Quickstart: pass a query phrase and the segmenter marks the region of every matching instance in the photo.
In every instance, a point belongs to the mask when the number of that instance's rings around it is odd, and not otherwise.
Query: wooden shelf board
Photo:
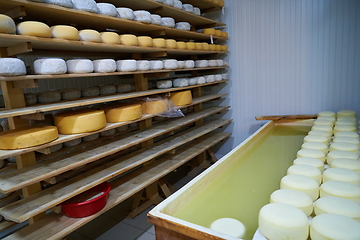
[[[156,125],[148,129],[135,131],[127,134],[122,135],[121,139],[113,141],[90,150],[85,150],[78,154],[61,159],[54,159],[37,163],[37,164],[19,169],[0,175],[0,191],[4,193],[9,193],[45,179],[47,179],[67,171],[83,165],[111,155],[127,148],[131,147],[169,132],[197,121],[204,118],[225,110],[228,107],[213,107],[197,112],[191,113],[185,117],[172,120],[160,125]]]
[[[209,40],[209,36],[204,34],[191,31],[187,31],[161,26],[123,19],[100,14],[92,13],[69,8],[62,7],[57,5],[40,3],[24,0],[0,0],[0,6],[5,9],[10,9],[19,6],[25,6],[26,15],[32,19],[43,21],[51,19],[54,24],[78,24],[91,29],[96,29],[99,31],[104,31],[107,29],[112,29],[120,31],[120,33],[137,33],[141,35],[145,34],[147,35],[154,36],[160,32],[166,30],[167,37],[174,38],[178,37],[199,40]]]
[[[6,238],[7,240],[11,239],[14,240],[19,239],[23,240],[42,239],[59,239],[69,234],[80,227],[94,219],[125,200],[184,164],[204,151],[225,139],[231,134],[227,133],[217,133],[213,132],[199,138],[190,144],[182,147],[177,150],[177,155],[167,155],[155,161],[147,166],[125,175],[111,182],[112,188],[106,205],[102,210],[95,214],[84,218],[70,218],[61,213],[61,214],[50,213],[47,217],[21,230],[14,233]]]
[[[209,0],[182,0],[182,3],[185,4],[192,4],[192,5],[200,8],[201,10],[205,11],[209,11],[211,8],[211,11],[214,11],[221,10],[221,6]]]
[[[59,204],[64,201],[85,191],[101,183],[117,176],[159,156],[180,146],[190,142],[231,122],[229,119],[220,119],[210,121],[160,141],[152,145],[130,154],[124,157],[115,160],[102,166],[53,186],[38,193],[30,196],[25,199],[16,202],[3,207],[0,210],[1,215],[3,215],[5,219],[17,222],[22,222],[47,210]]]
[[[208,70],[221,69],[228,68],[228,66],[223,66],[221,67],[217,67],[195,68],[182,69],[168,70],[154,70],[142,71],[122,72],[102,73],[98,73],[76,74],[68,74],[50,75],[46,74],[42,75],[34,75],[12,76],[0,76],[0,81],[17,81],[41,79],[51,79],[68,78],[89,77],[109,76],[126,75],[142,74],[155,73],[172,72],[193,71],[199,71]]]

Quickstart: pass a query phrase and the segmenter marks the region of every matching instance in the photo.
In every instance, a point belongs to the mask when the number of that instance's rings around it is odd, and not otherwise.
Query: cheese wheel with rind
[[[189,12],[191,12],[192,14],[193,10],[193,5],[191,4],[183,4],[182,6],[182,10]]]
[[[136,71],[137,69],[137,64],[136,60],[132,59],[128,59],[124,60],[119,60],[115,63],[117,63],[117,71]]]
[[[44,23],[36,21],[25,21],[23,22],[22,22],[17,25],[17,34],[22,35],[29,36],[42,37],[47,38],[51,38],[52,34],[50,27]]]
[[[360,187],[348,182],[333,180],[332,181],[328,181],[323,183],[320,187],[320,197],[332,196],[345,198],[355,202],[360,205]]]
[[[151,14],[151,24],[160,25],[161,25],[161,16],[157,14]]]
[[[122,34],[124,35],[120,35],[120,42],[122,45],[129,46],[138,46],[138,40],[136,36],[132,34]]]
[[[138,42],[139,46],[148,47],[152,47],[153,45],[153,39],[151,37],[147,36],[138,36]]]
[[[145,23],[151,23],[151,15],[149,11],[141,10],[136,10],[138,11],[134,11],[134,16],[135,16],[134,20],[137,21]]]
[[[174,18],[168,17],[162,17],[161,20],[161,26],[165,26],[167,27],[174,28],[175,26],[175,22]]]
[[[186,49],[186,43],[181,41],[177,41],[177,49]]]
[[[99,95],[100,93],[99,87],[95,86],[91,87],[88,87],[82,90],[81,93],[82,97],[94,97]]]
[[[62,100],[75,100],[81,98],[81,90],[76,88],[71,88],[69,89],[65,89],[61,90],[61,96]]]
[[[172,81],[170,80],[160,80],[162,81],[157,81],[156,83],[156,87],[160,89],[167,89],[172,87]]]
[[[168,111],[169,106],[168,104],[168,100],[166,99],[163,99],[159,100],[142,102],[142,113],[145,114],[158,114],[163,112]]]
[[[107,3],[97,3],[97,6],[99,10],[99,14],[107,15],[110,16],[114,17],[118,17],[118,13],[115,6],[113,4]]]
[[[15,34],[16,32],[16,27],[15,23],[12,18],[4,14],[0,14],[0,33],[11,34]]]
[[[115,134],[116,133],[116,129],[110,129],[102,132],[100,132],[100,136],[103,137],[107,137]]]
[[[50,152],[53,153],[58,151],[62,149],[63,148],[63,144],[62,143],[58,143],[60,144],[53,145],[49,147]]]
[[[189,84],[189,82],[187,78],[178,78],[174,80],[173,81],[173,87],[187,87]]]
[[[137,70],[140,71],[146,71],[150,69],[150,64],[148,60],[137,60]]]
[[[178,61],[178,69],[183,69],[185,66],[185,61]]]
[[[73,8],[79,10],[88,12],[97,13],[99,12],[99,10],[95,1],[93,0],[72,0],[73,6]]]
[[[166,47],[166,42],[164,38],[154,38],[153,41],[153,47],[164,48]]]
[[[79,40],[82,41],[93,42],[97,43],[101,43],[102,41],[100,33],[98,31],[90,29],[79,30]]]
[[[37,95],[34,93],[24,93],[24,97],[26,105],[27,106],[29,106],[37,104]]]
[[[193,7],[193,12],[191,12],[197,15],[201,15],[201,9],[197,7]]]
[[[90,73],[94,71],[94,65],[92,61],[88,59],[72,59],[66,61],[67,69],[68,73],[75,74]]]
[[[26,68],[24,63],[22,60],[15,58],[0,58],[0,75],[5,76],[17,76],[26,75]]]
[[[94,60],[93,63],[94,68],[94,72],[102,73],[115,72],[117,67],[116,68],[116,64],[115,60],[111,59],[97,59],[99,60]]]
[[[177,47],[177,42],[173,39],[167,39],[166,38],[165,43],[166,48],[176,49]]]
[[[151,71],[152,70],[159,70],[163,69],[163,62],[160,60],[152,60],[150,61],[149,62]]]
[[[141,118],[142,114],[141,104],[133,104],[131,105],[121,105],[107,106],[103,108],[104,111],[106,115],[107,122],[112,123],[123,122],[135,120]]]
[[[115,85],[109,84],[111,85],[104,85],[100,86],[99,85],[100,95],[109,95],[114,94],[116,93],[116,89]]]
[[[113,32],[101,32],[100,34],[101,40],[103,43],[112,44],[120,44],[120,37],[117,33]]]
[[[175,24],[175,28],[178,29],[183,30],[190,31],[191,27],[190,23],[186,22],[178,22]]]
[[[135,16],[133,10],[129,8],[123,7],[119,7],[121,8],[116,8],[116,9],[118,13],[118,17],[121,18],[129,20],[134,20]]]
[[[33,65],[35,74],[40,74],[38,75],[45,74],[49,74],[53,75],[60,74],[65,74],[67,71],[67,67],[66,63],[63,59],[59,58],[45,58],[43,59],[37,59],[34,63]]]
[[[182,9],[182,2],[179,0],[174,0],[174,2],[173,7],[178,9]]]
[[[162,2],[167,5],[172,6],[174,5],[174,0],[163,0]]]
[[[176,59],[166,59],[168,60],[163,60],[164,69],[168,69],[173,70],[178,68],[178,63]]]
[[[69,8],[73,8],[73,4],[71,0],[45,0],[45,3],[50,4],[56,5]]]
[[[313,210],[313,200],[306,194],[300,191],[295,190],[291,189],[281,189],[274,191],[270,196],[270,203],[284,203],[289,204],[296,207],[301,210],[307,215],[305,216],[309,216],[312,214]]]
[[[175,106],[180,106],[187,105],[192,103],[192,95],[190,90],[186,90],[188,91],[175,92],[171,92],[169,98]]]
[[[100,136],[100,134],[99,133],[95,133],[84,137],[82,137],[82,141],[86,142],[95,140],[99,138]]]
[[[285,176],[281,179],[280,188],[281,189],[290,189],[297,190],[303,192],[309,196],[312,200],[316,200],[319,196],[319,184],[313,179],[307,176],[306,176],[294,174],[293,175],[289,175]]]
[[[61,39],[72,40],[76,41],[80,39],[79,31],[74,27],[70,26],[62,25],[51,26],[52,37],[55,38]]]
[[[332,135],[330,132],[321,130],[312,130],[308,132],[308,135],[312,135],[314,134],[319,135],[323,135],[327,137],[328,137],[329,141]]]
[[[105,114],[103,110],[83,109],[84,110],[70,111],[61,113],[54,115],[54,124],[58,127],[59,133],[64,134],[72,134],[90,132],[98,130],[104,128],[106,125],[106,118]]]
[[[61,101],[61,92],[59,91],[44,91],[46,92],[41,92],[37,94],[38,102],[39,103],[52,103]]]
[[[332,111],[322,111],[318,113],[318,117],[327,116],[334,117],[335,118],[336,117],[336,113]]]
[[[184,68],[186,69],[190,68],[194,68],[195,66],[195,61],[193,60],[185,60],[184,63]]]

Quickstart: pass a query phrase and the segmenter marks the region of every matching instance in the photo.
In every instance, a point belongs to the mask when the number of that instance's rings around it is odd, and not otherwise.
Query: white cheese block
[[[88,136],[83,137],[82,140],[82,141],[86,142],[91,141],[98,139],[100,135],[99,133],[94,133],[96,134],[92,134]]]
[[[296,174],[310,177],[313,179],[320,185],[322,181],[322,174],[320,170],[313,166],[302,164],[296,164],[298,165],[293,165],[289,167],[287,171],[287,175],[289,175]]]
[[[135,17],[134,20],[137,21],[145,23],[151,23],[151,16],[150,12],[143,10],[138,10],[133,12]]]
[[[342,131],[349,131],[356,132],[357,130],[356,126],[348,125],[336,125],[334,128],[334,133],[336,133]]]
[[[185,66],[185,61],[178,61],[178,69],[183,69]]]
[[[123,93],[130,92],[132,91],[132,87],[131,84],[127,83],[123,83],[125,84],[120,84],[116,85],[116,89],[117,93]]]
[[[354,219],[355,220],[360,221],[360,205],[359,205],[354,202],[344,198],[331,196],[327,196],[329,197],[324,197],[320,198],[314,202],[314,209],[315,215],[318,215],[330,213],[337,214],[349,217]]]
[[[26,22],[22,22],[17,25],[17,34],[22,35],[30,36],[41,37],[50,38],[52,35],[50,27],[44,23],[35,21],[24,21]]]
[[[146,71],[150,69],[150,65],[148,60],[137,60],[137,70],[140,71]]]
[[[197,7],[193,7],[193,13],[197,15],[201,15],[201,9]]]
[[[166,59],[168,60],[163,60],[164,69],[171,69],[169,70],[177,69],[178,67],[178,61],[175,59]]]
[[[103,43],[112,44],[120,44],[121,40],[120,42],[120,37],[117,33],[113,32],[101,32],[100,34],[101,40]]]
[[[344,117],[355,117],[356,119],[357,115],[356,112],[352,110],[340,110],[342,111],[338,111],[337,114],[337,118]]]
[[[208,63],[209,67],[214,67],[219,66],[217,64],[217,60],[208,60]]]
[[[334,180],[348,182],[356,185],[360,187],[360,174],[359,174],[352,170],[343,168],[327,168],[323,173],[323,182],[333,181]]]
[[[329,141],[329,140],[330,139],[323,135],[313,134],[312,134],[313,135],[308,135],[304,137],[304,142],[318,142],[328,145]]]
[[[116,64],[115,60],[111,59],[98,59],[100,60],[95,60],[93,61],[94,71],[97,72],[104,73],[111,72],[115,72],[116,70]]]
[[[178,9],[182,9],[182,2],[179,0],[174,0],[173,8],[174,7]]]
[[[312,214],[313,210],[313,200],[306,194],[300,191],[295,190],[291,189],[281,189],[274,191],[270,196],[270,203],[284,203],[289,204],[296,207],[302,211],[307,215],[305,216],[309,216]]]
[[[189,83],[189,86],[197,85],[198,83],[198,78],[196,77],[194,78],[190,78],[188,79]]]
[[[123,125],[125,126],[121,126],[116,128],[116,132],[121,132],[126,131],[129,127],[129,125]]]
[[[75,100],[81,98],[81,93],[80,89],[74,88],[70,88],[72,89],[65,89],[61,90],[61,94],[62,100]]]
[[[334,137],[333,139],[333,143],[342,142],[346,143],[350,143],[355,144],[359,149],[360,147],[360,140],[356,138],[350,137]]]
[[[224,66],[224,61],[221,59],[216,59],[217,65],[219,67]]]
[[[195,61],[193,60],[185,60],[184,63],[184,67],[185,69],[190,68],[194,68],[195,66]]]
[[[94,42],[101,43],[102,41],[100,33],[98,31],[89,29],[86,29],[79,31],[79,36],[80,36],[79,40],[81,41]]]
[[[77,145],[81,143],[82,141],[82,139],[80,138],[76,138],[78,139],[74,139],[63,143],[63,146],[66,147],[72,147]]]
[[[99,10],[99,14],[108,15],[108,16],[117,17],[118,15],[118,13],[115,6],[113,4],[107,3],[97,3],[97,6]]]
[[[117,63],[117,71],[136,71],[137,69],[137,64],[136,60],[132,59],[129,59],[125,60],[119,60],[115,63]]]
[[[84,89],[81,91],[82,97],[94,97],[99,95],[100,93],[99,87],[95,86],[91,87],[88,87]]]
[[[335,142],[330,145],[330,152],[333,151],[347,151],[355,153],[359,158],[359,149],[355,144],[343,142]]]
[[[151,14],[151,24],[160,25],[161,25],[162,21],[161,23],[161,16],[157,14]]]
[[[328,153],[328,145],[320,142],[306,142],[302,144],[301,149],[313,149],[322,151],[325,155]]]
[[[318,117],[329,116],[330,117],[334,117],[335,118],[336,117],[336,113],[332,111],[322,111],[318,113]]]
[[[313,149],[302,149],[297,152],[297,157],[309,157],[316,158],[322,161],[323,162],[325,162],[325,155],[322,151]]]
[[[118,16],[121,18],[129,20],[134,20],[135,16],[133,10],[129,8],[123,7],[119,8],[116,8],[117,12],[118,12]]]
[[[323,172],[324,170],[324,163],[320,160],[315,158],[307,157],[299,157],[301,158],[296,158],[293,162],[294,165],[302,164],[309,165],[315,167],[321,171],[319,172]]]
[[[193,12],[193,5],[189,4],[183,4],[182,7],[183,10],[191,13]]]
[[[206,83],[206,78],[204,77],[197,77],[197,84],[202,84]]]
[[[68,73],[74,74],[89,73],[93,72],[94,70],[94,66],[92,61],[88,59],[71,59],[73,60],[68,60],[66,61],[67,69]]]
[[[63,59],[59,58],[46,58],[42,59],[38,59],[34,62],[33,67],[34,65],[34,70],[35,74],[53,74],[51,75],[60,74],[65,74],[67,71],[67,67],[66,63]]]
[[[164,80],[160,81],[157,81],[156,83],[156,87],[160,89],[164,89],[171,88],[172,86],[172,81],[170,80]]]
[[[358,156],[355,153],[346,151],[332,151],[330,152],[329,152],[326,158],[327,158],[327,163],[330,164],[334,159],[343,158],[355,160],[359,160]]]
[[[190,31],[191,27],[190,23],[186,22],[178,22],[175,24],[175,28],[178,29],[183,30]]]
[[[209,64],[208,60],[196,60],[195,63],[195,67],[198,68],[204,68],[209,66]]]
[[[162,17],[161,20],[161,26],[164,26],[174,28],[175,26],[175,20],[173,18],[169,17]]]
[[[173,87],[185,87],[189,85],[189,82],[187,78],[178,78],[174,80],[173,81]]]
[[[215,76],[213,75],[207,75],[206,77],[205,75],[206,82],[209,83],[216,81],[215,80]]]
[[[152,60],[150,61],[149,62],[151,71],[152,70],[159,70],[163,69],[163,62],[160,60]]]
[[[51,27],[52,37],[55,38],[62,39],[78,41],[80,37],[79,32],[75,27],[63,25],[57,25]]]
[[[0,58],[0,75],[5,76],[15,76],[26,75],[26,68],[24,63],[22,60],[15,58]]]
[[[109,85],[105,85],[99,86],[100,94],[101,95],[106,95],[115,94],[117,90],[116,89],[115,85],[111,85],[113,84]]]
[[[323,183],[320,187],[320,197],[332,196],[345,198],[355,202],[360,205],[360,187],[354,184],[348,182],[340,181],[332,180],[334,181],[328,181]]]
[[[309,230],[308,223],[308,219],[304,212],[297,208],[291,205],[283,203],[271,203],[264,206],[260,209],[258,220],[259,228],[261,232],[267,239],[274,240],[305,240],[308,238]]]
[[[12,18],[6,15],[2,14],[0,14],[0,33],[11,34],[15,34],[16,32],[16,27],[15,23]]]
[[[26,106],[29,106],[37,104],[37,95],[34,93],[25,93],[24,95]]]
[[[174,0],[163,0],[162,2],[167,5],[172,6],[174,5]]]
[[[221,81],[222,79],[222,74],[215,74],[214,77],[215,77],[215,81]]]
[[[342,158],[339,158],[335,159],[329,164],[331,168],[340,168],[349,169],[354,171],[360,174],[360,161],[355,160],[351,159]]]
[[[329,138],[330,139],[332,135],[332,133],[328,131],[318,130],[312,130],[308,132],[308,135],[316,134],[319,135],[323,135]]]
[[[90,12],[94,13],[98,13],[99,11],[99,10],[95,1],[93,0],[72,0],[73,6],[73,8],[78,10]]]
[[[329,239],[330,240],[337,239],[356,240],[360,239],[360,223],[353,219],[345,216],[334,214],[328,213],[330,214],[322,214],[313,218],[310,227],[310,236],[312,240],[325,240]]]
[[[63,148],[63,144],[62,143],[58,143],[60,144],[53,145],[49,147],[50,152],[53,153],[58,151],[62,149]]]
[[[41,92],[37,94],[38,102],[39,103],[52,103],[56,102],[61,101],[61,92],[59,91],[44,91],[46,92]]]
[[[210,228],[211,229],[215,231],[223,233],[236,238],[240,238],[244,237],[246,230],[245,225],[239,221],[235,219],[231,218],[220,218],[211,223]]]
[[[116,133],[116,129],[110,129],[102,132],[100,132],[100,136],[103,137],[105,137],[113,135]]]
[[[73,4],[71,0],[45,0],[45,3],[50,4],[52,4],[60,6],[69,8],[73,8]]]
[[[312,200],[316,200],[319,196],[319,185],[315,180],[310,177],[306,176],[293,174],[294,175],[289,175],[285,176],[281,179],[280,188],[281,189],[290,189],[297,190],[303,192],[308,195]]]

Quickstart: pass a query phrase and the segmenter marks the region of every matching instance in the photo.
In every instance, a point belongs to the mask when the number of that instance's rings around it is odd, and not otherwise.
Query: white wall
[[[255,122],[254,117],[258,115],[297,114],[314,114],[323,110],[338,111],[342,109],[354,109],[360,117],[360,1],[354,0],[226,0],[225,14],[219,19],[227,24],[226,30],[230,33],[228,42],[230,53],[227,58],[231,67],[230,74],[231,81],[224,90],[230,92],[228,103],[232,106],[227,116],[233,118],[234,122],[227,130],[232,132],[232,138],[218,152],[219,156],[223,155],[241,142],[261,126],[262,122]]]

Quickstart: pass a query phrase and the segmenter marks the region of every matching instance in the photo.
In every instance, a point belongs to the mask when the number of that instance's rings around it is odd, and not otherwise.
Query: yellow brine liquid
[[[246,234],[244,239],[251,240],[258,226],[258,215],[260,208],[269,202],[269,198],[271,193],[279,188],[281,178],[286,175],[286,171],[296,157],[297,150],[300,150],[303,139],[307,134],[311,126],[281,125],[275,125],[259,138],[246,144],[248,147],[240,149],[227,159],[231,163],[218,175],[207,184],[201,191],[196,193],[191,200],[178,209],[172,216],[183,220],[209,228],[211,223],[217,219],[222,218],[233,218],[242,222],[246,227]]]

